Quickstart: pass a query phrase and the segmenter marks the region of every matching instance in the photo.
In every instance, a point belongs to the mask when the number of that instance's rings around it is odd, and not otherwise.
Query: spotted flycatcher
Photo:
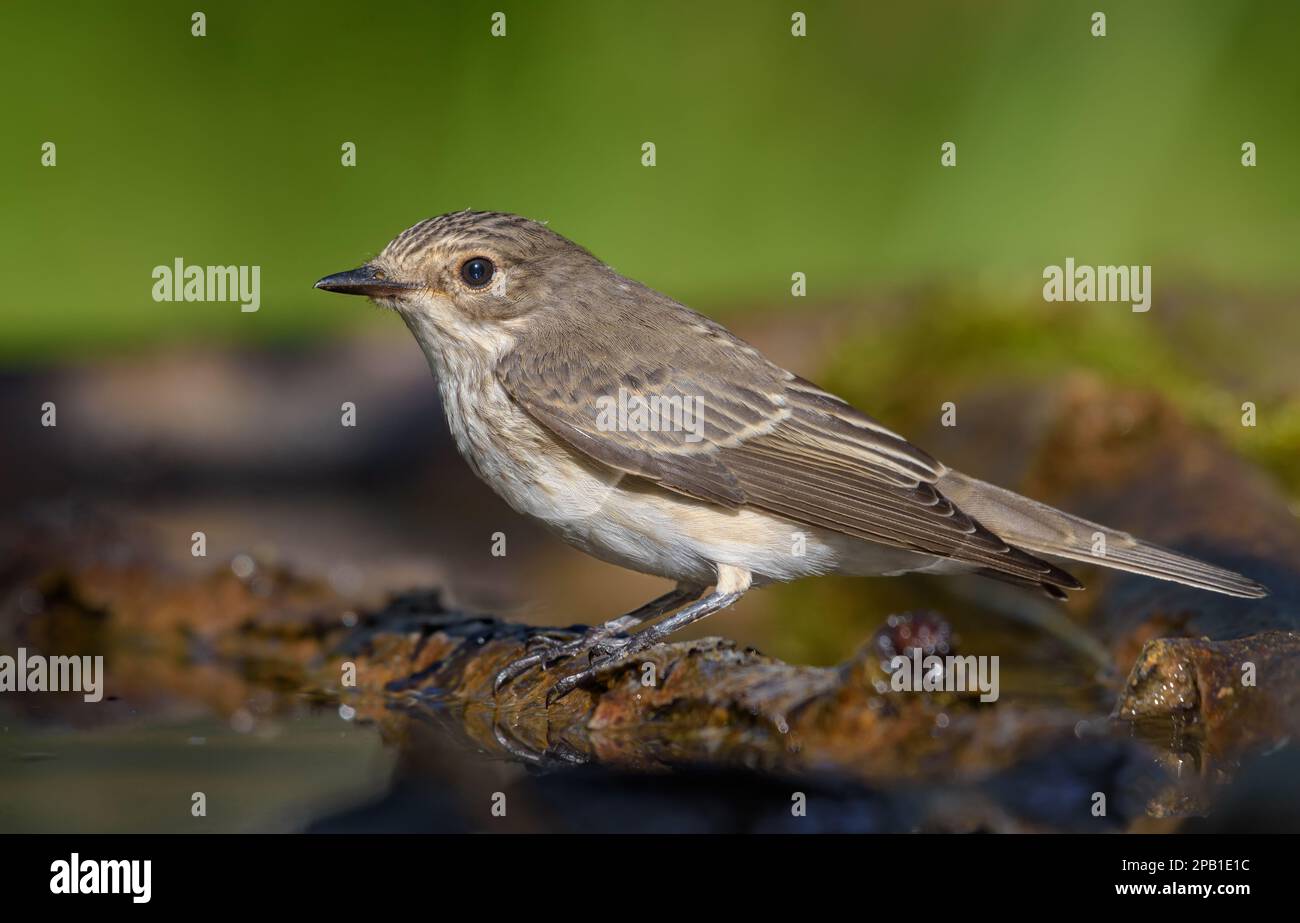
[[[1050,560],[1081,561],[1241,597],[1264,597],[1266,588],[1240,575],[1144,542],[954,471],[849,404],[773,363],[720,325],[606,266],[592,254],[539,223],[510,214],[462,211],[423,221],[402,233],[364,267],[322,278],[315,287],[368,297],[400,314],[422,348],[437,378],[451,434],[466,461],[513,509],[541,521],[569,543],[603,560],[675,581],[676,588],[633,612],[592,628],[580,639],[527,655],[500,672],[498,687],[530,668],[585,654],[551,692],[559,696],[683,627],[733,603],[752,587],[817,574],[977,573],[1063,596],[1082,584]],[[631,628],[662,619],[632,635]]]

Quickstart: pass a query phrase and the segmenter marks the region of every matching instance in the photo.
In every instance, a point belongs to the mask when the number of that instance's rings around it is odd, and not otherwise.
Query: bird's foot
[[[588,652],[600,657],[605,654],[607,645],[619,640],[625,626],[621,618],[591,628],[576,639],[559,638],[552,634],[541,633],[530,638],[526,645],[527,654],[513,661],[497,673],[494,683],[494,692],[498,692],[507,684],[534,667],[545,670],[558,661]]]
[[[613,633],[588,645],[589,659],[587,668],[570,673],[554,684],[548,692],[546,699],[548,705],[567,695],[578,686],[606,675],[625,665],[635,655],[663,641],[674,632],[711,613],[727,607],[741,597],[743,591],[718,591],[631,637],[621,632]],[[616,621],[607,625],[617,625],[620,620]]]
[[[555,683],[546,695],[546,705],[551,704],[566,696],[579,686],[607,675],[627,663],[630,658],[655,643],[655,638],[645,633],[633,636],[609,637],[590,646],[588,664],[586,668],[569,673]]]

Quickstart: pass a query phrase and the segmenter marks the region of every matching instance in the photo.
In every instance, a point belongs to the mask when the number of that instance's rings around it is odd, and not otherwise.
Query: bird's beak
[[[396,295],[420,287],[417,283],[407,282],[387,278],[383,271],[369,265],[338,273],[324,277],[315,283],[315,288],[338,293],[375,297]]]

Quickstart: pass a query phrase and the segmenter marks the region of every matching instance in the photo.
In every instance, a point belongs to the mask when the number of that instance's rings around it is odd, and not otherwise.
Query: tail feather
[[[1236,597],[1259,598],[1269,595],[1267,588],[1239,574],[1139,540],[1128,534],[1071,515],[999,487],[950,471],[938,481],[939,490],[964,511],[1008,543],[1033,553],[1087,563],[1175,582]]]

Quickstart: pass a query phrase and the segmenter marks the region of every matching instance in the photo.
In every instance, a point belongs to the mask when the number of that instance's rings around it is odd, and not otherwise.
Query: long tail
[[[1139,540],[1130,535],[1062,512],[1044,504],[954,471],[949,471],[937,482],[940,491],[958,506],[1008,543],[1034,553],[1087,563],[1175,582],[1236,597],[1259,598],[1269,595],[1267,588],[1239,574]],[[1096,539],[1099,532],[1104,538],[1104,544]]]

